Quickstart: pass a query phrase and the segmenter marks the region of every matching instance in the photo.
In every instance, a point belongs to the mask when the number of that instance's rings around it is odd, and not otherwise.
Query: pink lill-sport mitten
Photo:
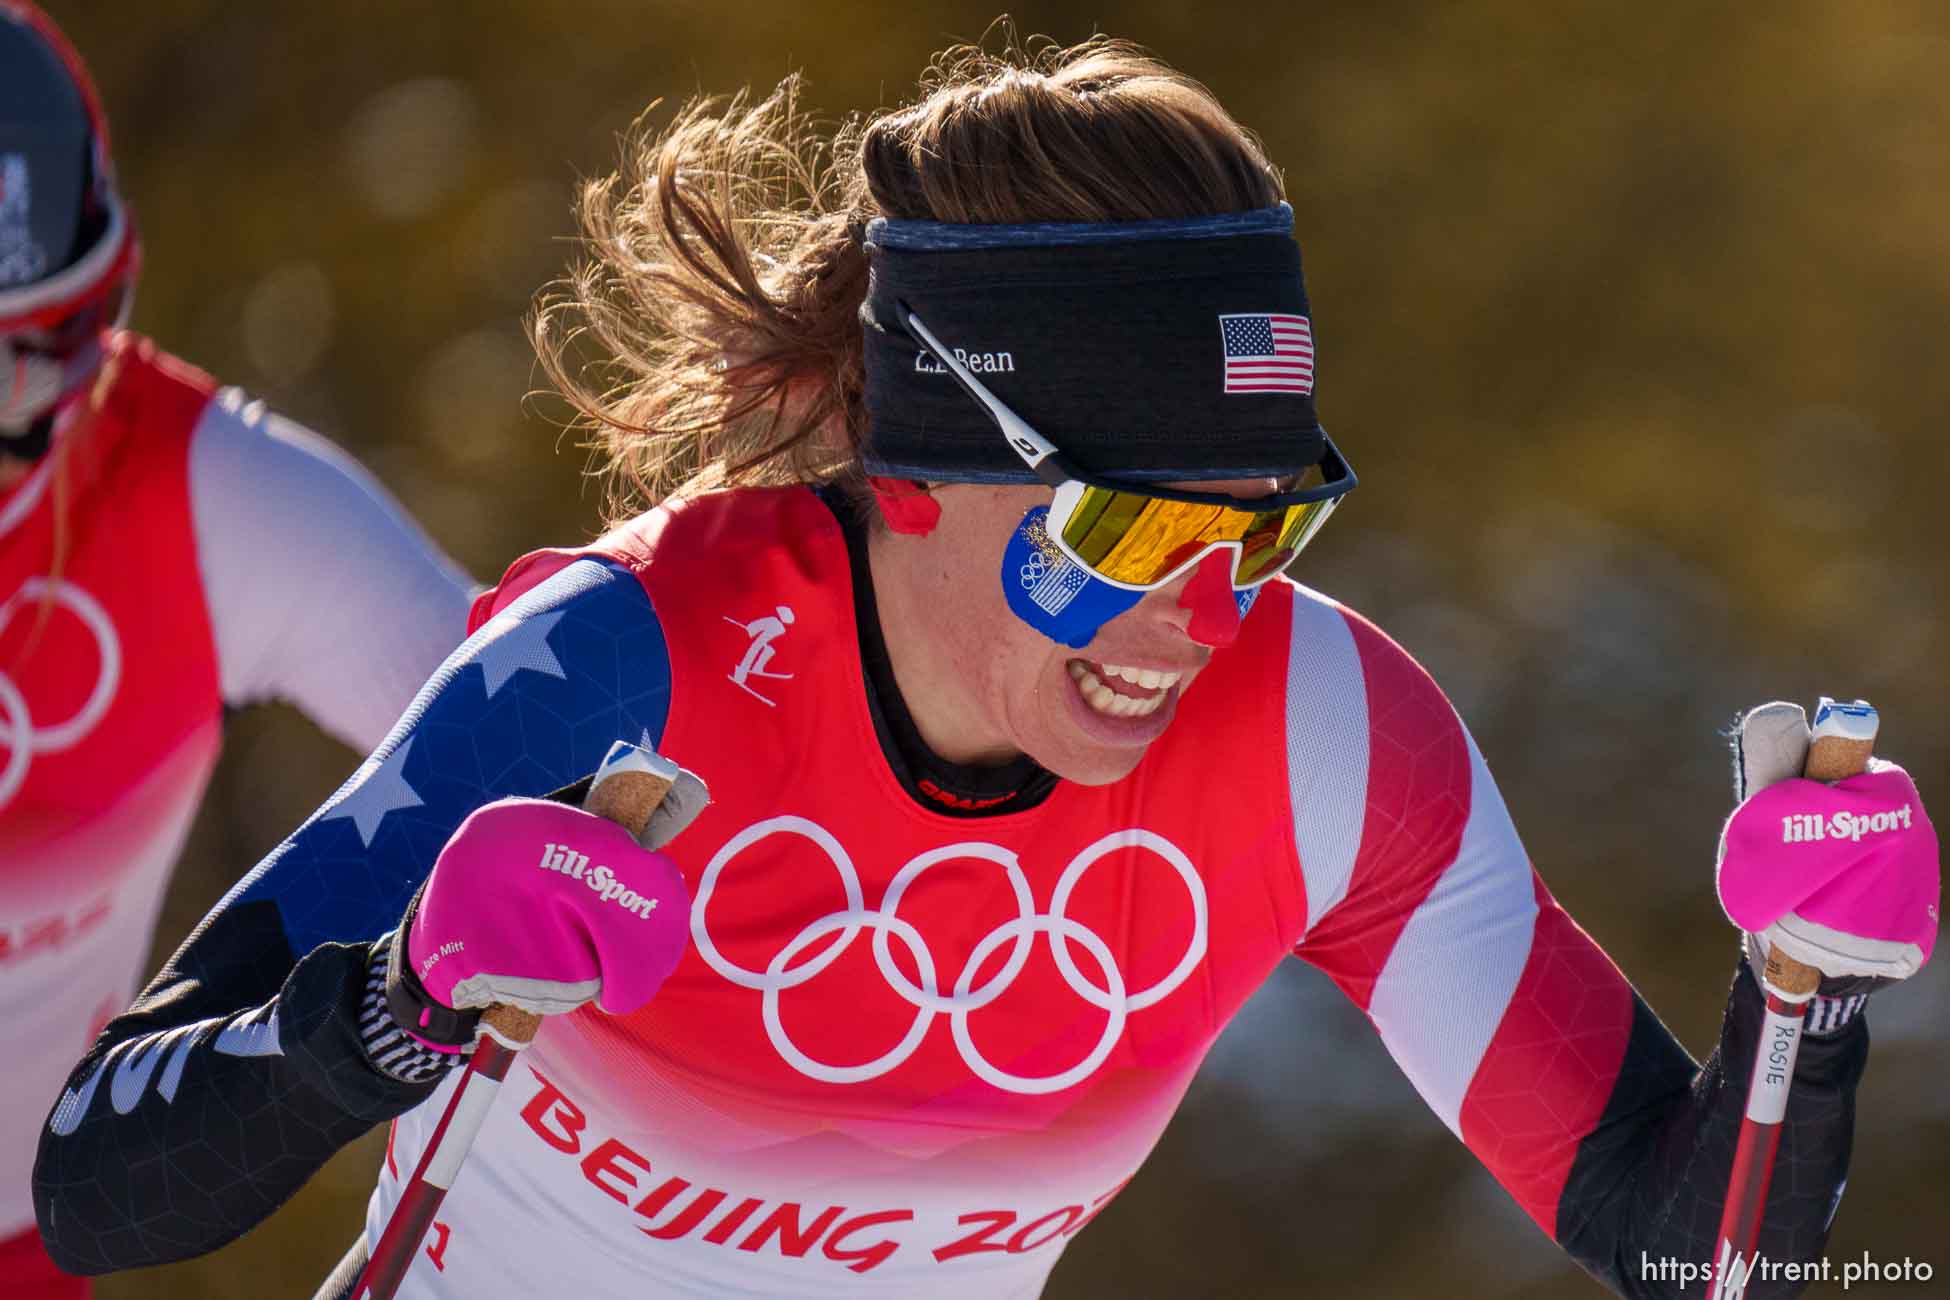
[[[1938,926],[1940,876],[1938,839],[1909,773],[1896,764],[1872,758],[1863,773],[1828,784],[1800,776],[1811,742],[1806,717],[1799,704],[1770,703],[1744,714],[1737,732],[1736,793],[1742,800],[1722,830],[1717,889],[1727,916],[1748,935],[1749,954],[1759,968],[1773,947],[1827,976],[1810,1023],[1811,1032],[1859,1007],[1867,991],[1883,982],[1907,978],[1930,960]]]
[[[499,1003],[547,1017],[593,1002],[610,1014],[625,1014],[647,1003],[680,960],[689,935],[687,887],[674,861],[642,846],[627,829],[601,817],[550,799],[508,798],[480,807],[464,821],[442,850],[421,891],[408,909],[395,950],[432,1005],[421,1002],[416,1024],[401,1025],[425,1046],[459,1052],[472,1042],[474,1011]],[[439,1015],[440,1007],[461,1013],[452,1019]]]

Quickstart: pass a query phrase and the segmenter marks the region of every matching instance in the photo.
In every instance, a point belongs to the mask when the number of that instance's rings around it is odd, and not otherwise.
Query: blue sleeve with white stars
[[[358,1014],[375,945],[392,930],[447,839],[469,812],[500,797],[551,793],[590,773],[617,738],[655,745],[663,731],[670,691],[669,657],[650,601],[634,575],[602,560],[583,559],[552,575],[476,631],[432,677],[389,736],[324,805],[229,892],[124,1014],[111,1022],[73,1072],[43,1131],[33,1179],[41,1233],[56,1263],[71,1273],[93,1274],[186,1258],[223,1245],[270,1214],[342,1145],[423,1100],[436,1084],[400,1082],[373,1069],[360,1045]]]

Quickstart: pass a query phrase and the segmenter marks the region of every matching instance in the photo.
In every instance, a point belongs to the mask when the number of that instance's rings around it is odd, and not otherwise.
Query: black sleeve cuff
[[[381,1070],[367,1054],[359,1025],[376,944],[324,944],[310,952],[294,967],[279,996],[280,1042],[283,1054],[317,1092],[330,1099],[330,1104],[345,1115],[367,1125],[386,1121],[424,1100],[431,1093],[434,1081],[412,1082]]]

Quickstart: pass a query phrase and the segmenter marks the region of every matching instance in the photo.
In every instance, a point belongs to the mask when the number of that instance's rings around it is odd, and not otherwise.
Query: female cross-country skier
[[[34,1227],[29,1182],[41,1117],[74,1062],[139,988],[164,887],[217,759],[224,708],[283,699],[362,753],[383,737],[424,679],[464,636],[470,586],[369,477],[326,443],[120,329],[140,252],[133,220],[116,189],[101,110],[80,60],[35,8],[0,1],[0,1060],[0,1294],[15,1300],[85,1296],[86,1282],[57,1273]]]
[[[1718,1052],[1697,1065],[1533,873],[1483,758],[1437,684],[1374,624],[1289,577],[1355,473],[1315,418],[1312,318],[1278,172],[1207,90],[1128,46],[1101,39],[1031,57],[951,52],[914,102],[845,131],[822,156],[785,87],[767,99],[694,103],[584,198],[590,260],[535,318],[542,357],[609,447],[618,493],[652,503],[590,546],[528,555],[473,609],[473,633],[344,788],[241,883],[74,1069],[43,1130],[34,1191],[44,1237],[63,1267],[97,1273],[210,1251],[263,1219],[336,1149],[386,1119],[392,1140],[363,1234],[321,1295],[345,1295],[424,1148],[487,1003],[546,1012],[402,1284],[409,1297],[1033,1297],[1063,1249],[1138,1171],[1220,1029],[1281,960],[1315,964],[1363,1009],[1420,1095],[1554,1241],[1623,1295],[1677,1294],[1641,1260],[1709,1258],[1763,1007],[1745,958],[1735,970]],[[1938,850],[1913,784],[1893,765],[1833,787],[1798,778],[1810,731],[1797,706],[1748,713],[1719,885],[1755,952],[1780,943],[1835,976],[1814,1010],[1760,1245],[1776,1261],[1817,1257],[1846,1172],[1868,983],[1913,973],[1933,947]],[[576,786],[617,738],[648,743],[706,780],[711,803],[660,853],[578,807]],[[1850,818],[1875,834],[1784,844],[1782,817]]]

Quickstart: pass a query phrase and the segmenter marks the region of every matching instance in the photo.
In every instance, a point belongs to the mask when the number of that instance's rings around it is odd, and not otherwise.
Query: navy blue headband
[[[875,219],[867,224],[866,243],[879,248],[920,252],[947,252],[989,248],[1037,246],[1077,246],[1159,240],[1220,238],[1238,235],[1292,234],[1293,214],[1291,206],[1283,202],[1269,208],[1189,218],[1116,222],[1043,222],[1008,224],[962,224],[919,220]]]
[[[1289,206],[1195,218],[1130,222],[979,225],[878,219],[865,232],[872,276],[862,314],[866,345],[869,473],[934,481],[1036,482],[979,406],[900,322],[905,305],[989,388],[1084,470],[1134,481],[1286,475],[1318,462],[1325,442],[1314,413],[1312,329]]]

